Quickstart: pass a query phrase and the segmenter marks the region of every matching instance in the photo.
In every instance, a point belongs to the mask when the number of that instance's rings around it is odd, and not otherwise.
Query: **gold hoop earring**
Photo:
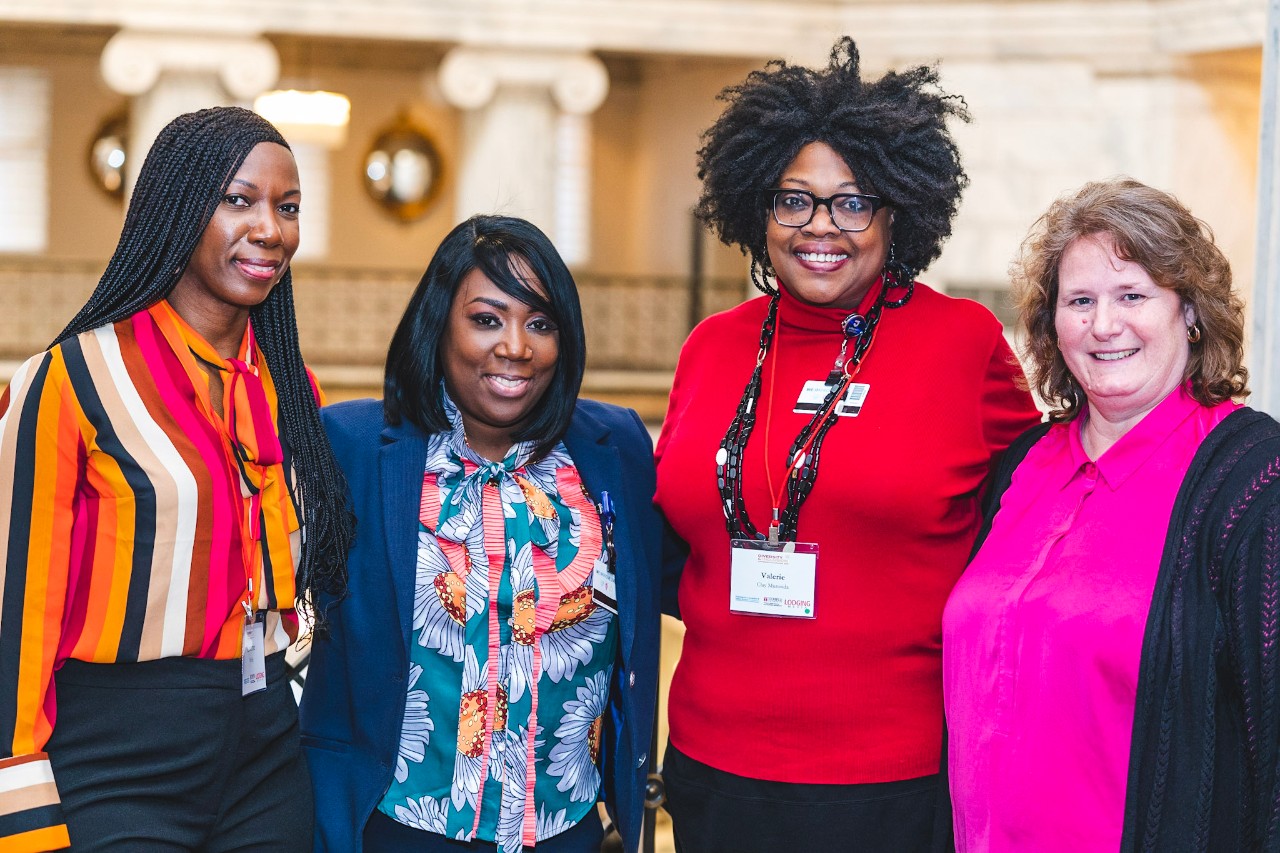
[[[1187,336],[1190,343],[1194,344],[1199,342],[1202,337],[1202,332],[1198,324],[1194,323],[1187,328]]]

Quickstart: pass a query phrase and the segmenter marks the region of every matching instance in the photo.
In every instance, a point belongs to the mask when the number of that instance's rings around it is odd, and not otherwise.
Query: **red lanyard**
[[[263,561],[260,543],[262,533],[261,524],[261,488],[252,484],[254,491],[245,501],[246,518],[241,531],[241,540],[243,563],[246,579],[246,597],[242,604],[247,618],[252,618],[256,606],[254,580],[262,566]],[[240,371],[232,370],[223,399],[226,433],[232,445],[232,452],[237,453],[237,412],[235,404],[236,383],[242,381]],[[251,323],[247,328],[245,365],[256,372],[255,341]],[[257,465],[240,457],[236,473],[243,478],[239,471],[239,465]]]

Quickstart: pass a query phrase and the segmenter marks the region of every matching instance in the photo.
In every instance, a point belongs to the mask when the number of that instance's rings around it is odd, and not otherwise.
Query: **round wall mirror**
[[[98,129],[90,145],[88,153],[88,165],[95,184],[112,197],[123,199],[124,191],[128,133],[128,119],[126,114],[122,112],[108,117]]]
[[[438,194],[441,184],[441,159],[437,148],[428,135],[404,116],[377,136],[364,162],[364,177],[366,189],[371,198],[400,221],[409,222],[423,217]]]

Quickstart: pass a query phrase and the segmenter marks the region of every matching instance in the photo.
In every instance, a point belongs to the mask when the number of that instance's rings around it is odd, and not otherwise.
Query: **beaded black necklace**
[[[757,360],[734,417],[716,455],[717,482],[730,538],[777,541],[795,541],[799,512],[817,479],[819,457],[825,435],[836,421],[835,410],[871,344],[884,309],[898,309],[910,301],[914,288],[910,275],[886,270],[880,292],[866,315],[852,313],[842,323],[844,338],[839,359],[827,382],[829,390],[824,400],[795,439],[787,456],[790,463],[787,476],[785,501],[780,509],[775,507],[767,538],[751,523],[742,494],[742,462],[746,446],[755,425],[764,361],[776,331],[779,293],[773,292],[761,331]],[[907,292],[898,300],[888,300],[888,292],[894,288],[905,288]],[[843,357],[851,341],[854,349],[847,361]]]

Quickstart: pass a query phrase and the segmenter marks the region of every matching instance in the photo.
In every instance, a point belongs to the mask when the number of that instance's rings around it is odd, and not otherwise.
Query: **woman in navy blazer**
[[[638,847],[656,699],[662,523],[652,505],[654,474],[650,437],[633,410],[577,398],[585,357],[581,312],[571,276],[547,238],[526,221],[504,217],[474,217],[446,236],[416,290],[389,349],[384,401],[357,400],[324,408],[324,423],[349,485],[349,505],[358,522],[345,598],[326,601],[330,630],[315,640],[301,708],[302,730],[316,801],[316,851],[481,850],[598,851],[603,831],[593,803],[604,801],[629,851]],[[583,565],[590,567],[581,584],[557,600],[544,591]],[[526,588],[535,575],[540,604]]]

